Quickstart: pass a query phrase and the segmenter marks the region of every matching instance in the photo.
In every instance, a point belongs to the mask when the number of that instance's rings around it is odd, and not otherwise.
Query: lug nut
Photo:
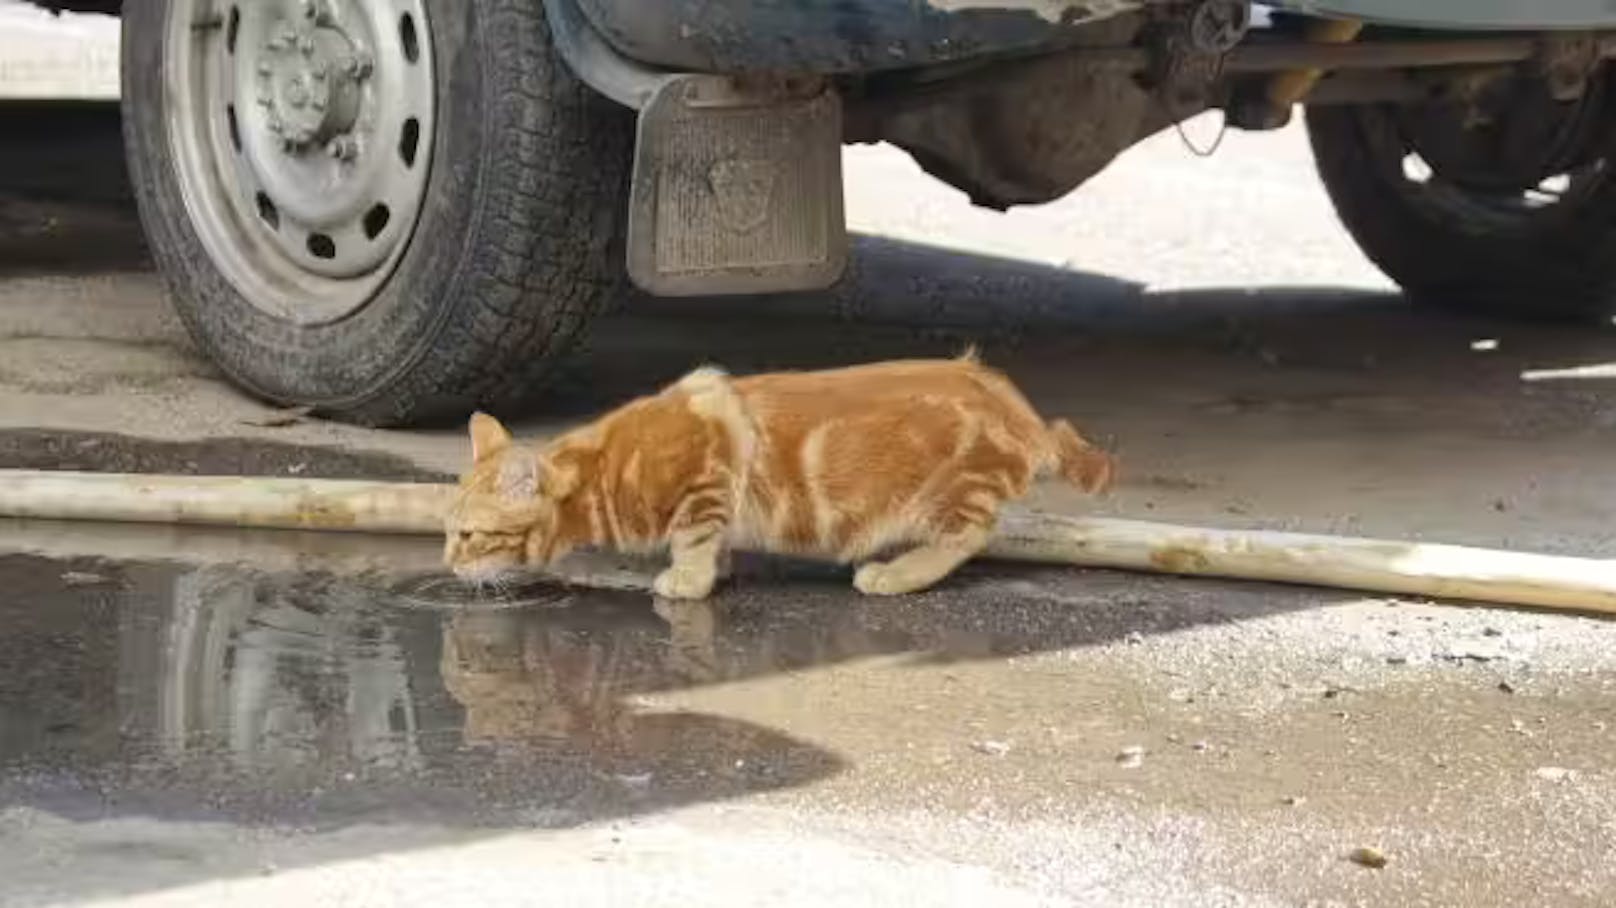
[[[353,138],[346,136],[340,136],[331,140],[326,147],[327,153],[334,159],[342,161],[352,160],[357,154],[357,144]]]
[[[302,0],[301,9],[304,18],[311,21],[317,25],[330,25],[334,20],[334,16],[328,0]]]
[[[347,59],[345,68],[348,74],[357,79],[365,79],[372,73],[374,65],[372,58],[364,52],[358,52]]]

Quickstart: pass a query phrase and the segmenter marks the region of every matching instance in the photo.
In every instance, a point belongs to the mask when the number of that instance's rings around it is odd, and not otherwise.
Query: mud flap
[[[686,74],[666,81],[640,112],[628,225],[628,273],[637,286],[659,296],[758,293],[818,289],[830,286],[841,276],[848,255],[841,172],[841,112],[838,94],[824,87],[807,96],[739,88],[726,78]]]

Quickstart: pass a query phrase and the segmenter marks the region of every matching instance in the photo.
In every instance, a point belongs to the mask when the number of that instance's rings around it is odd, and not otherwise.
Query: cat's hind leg
[[[919,591],[935,584],[983,549],[988,541],[991,532],[988,528],[970,527],[942,537],[933,542],[910,550],[888,561],[869,562],[858,568],[854,577],[854,587],[862,593],[870,595],[899,595]]]
[[[888,561],[865,563],[855,572],[854,585],[859,592],[869,595],[901,595],[923,590],[935,584],[983,549],[990,535],[985,531],[973,531],[952,536],[908,551]]]
[[[889,560],[865,563],[855,572],[854,585],[860,592],[871,595],[901,595],[930,587],[981,551],[990,540],[1003,499],[1015,488],[1010,478],[997,473],[978,472],[960,476],[948,491],[941,496],[932,519],[926,523],[923,543]]]

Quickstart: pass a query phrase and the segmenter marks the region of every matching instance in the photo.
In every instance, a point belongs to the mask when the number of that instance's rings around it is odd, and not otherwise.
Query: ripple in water
[[[433,573],[408,577],[389,587],[388,594],[401,604],[428,609],[506,609],[544,607],[563,607],[571,604],[575,593],[564,587],[541,579],[520,577],[497,584],[479,584],[463,581],[451,574]]]

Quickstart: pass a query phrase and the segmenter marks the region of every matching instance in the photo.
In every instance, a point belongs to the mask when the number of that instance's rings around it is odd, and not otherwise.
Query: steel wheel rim
[[[250,304],[271,316],[307,326],[336,322],[362,309],[388,277],[412,240],[429,176],[435,108],[432,48],[423,0],[169,0],[164,61],[169,142],[186,210],[213,263]]]

